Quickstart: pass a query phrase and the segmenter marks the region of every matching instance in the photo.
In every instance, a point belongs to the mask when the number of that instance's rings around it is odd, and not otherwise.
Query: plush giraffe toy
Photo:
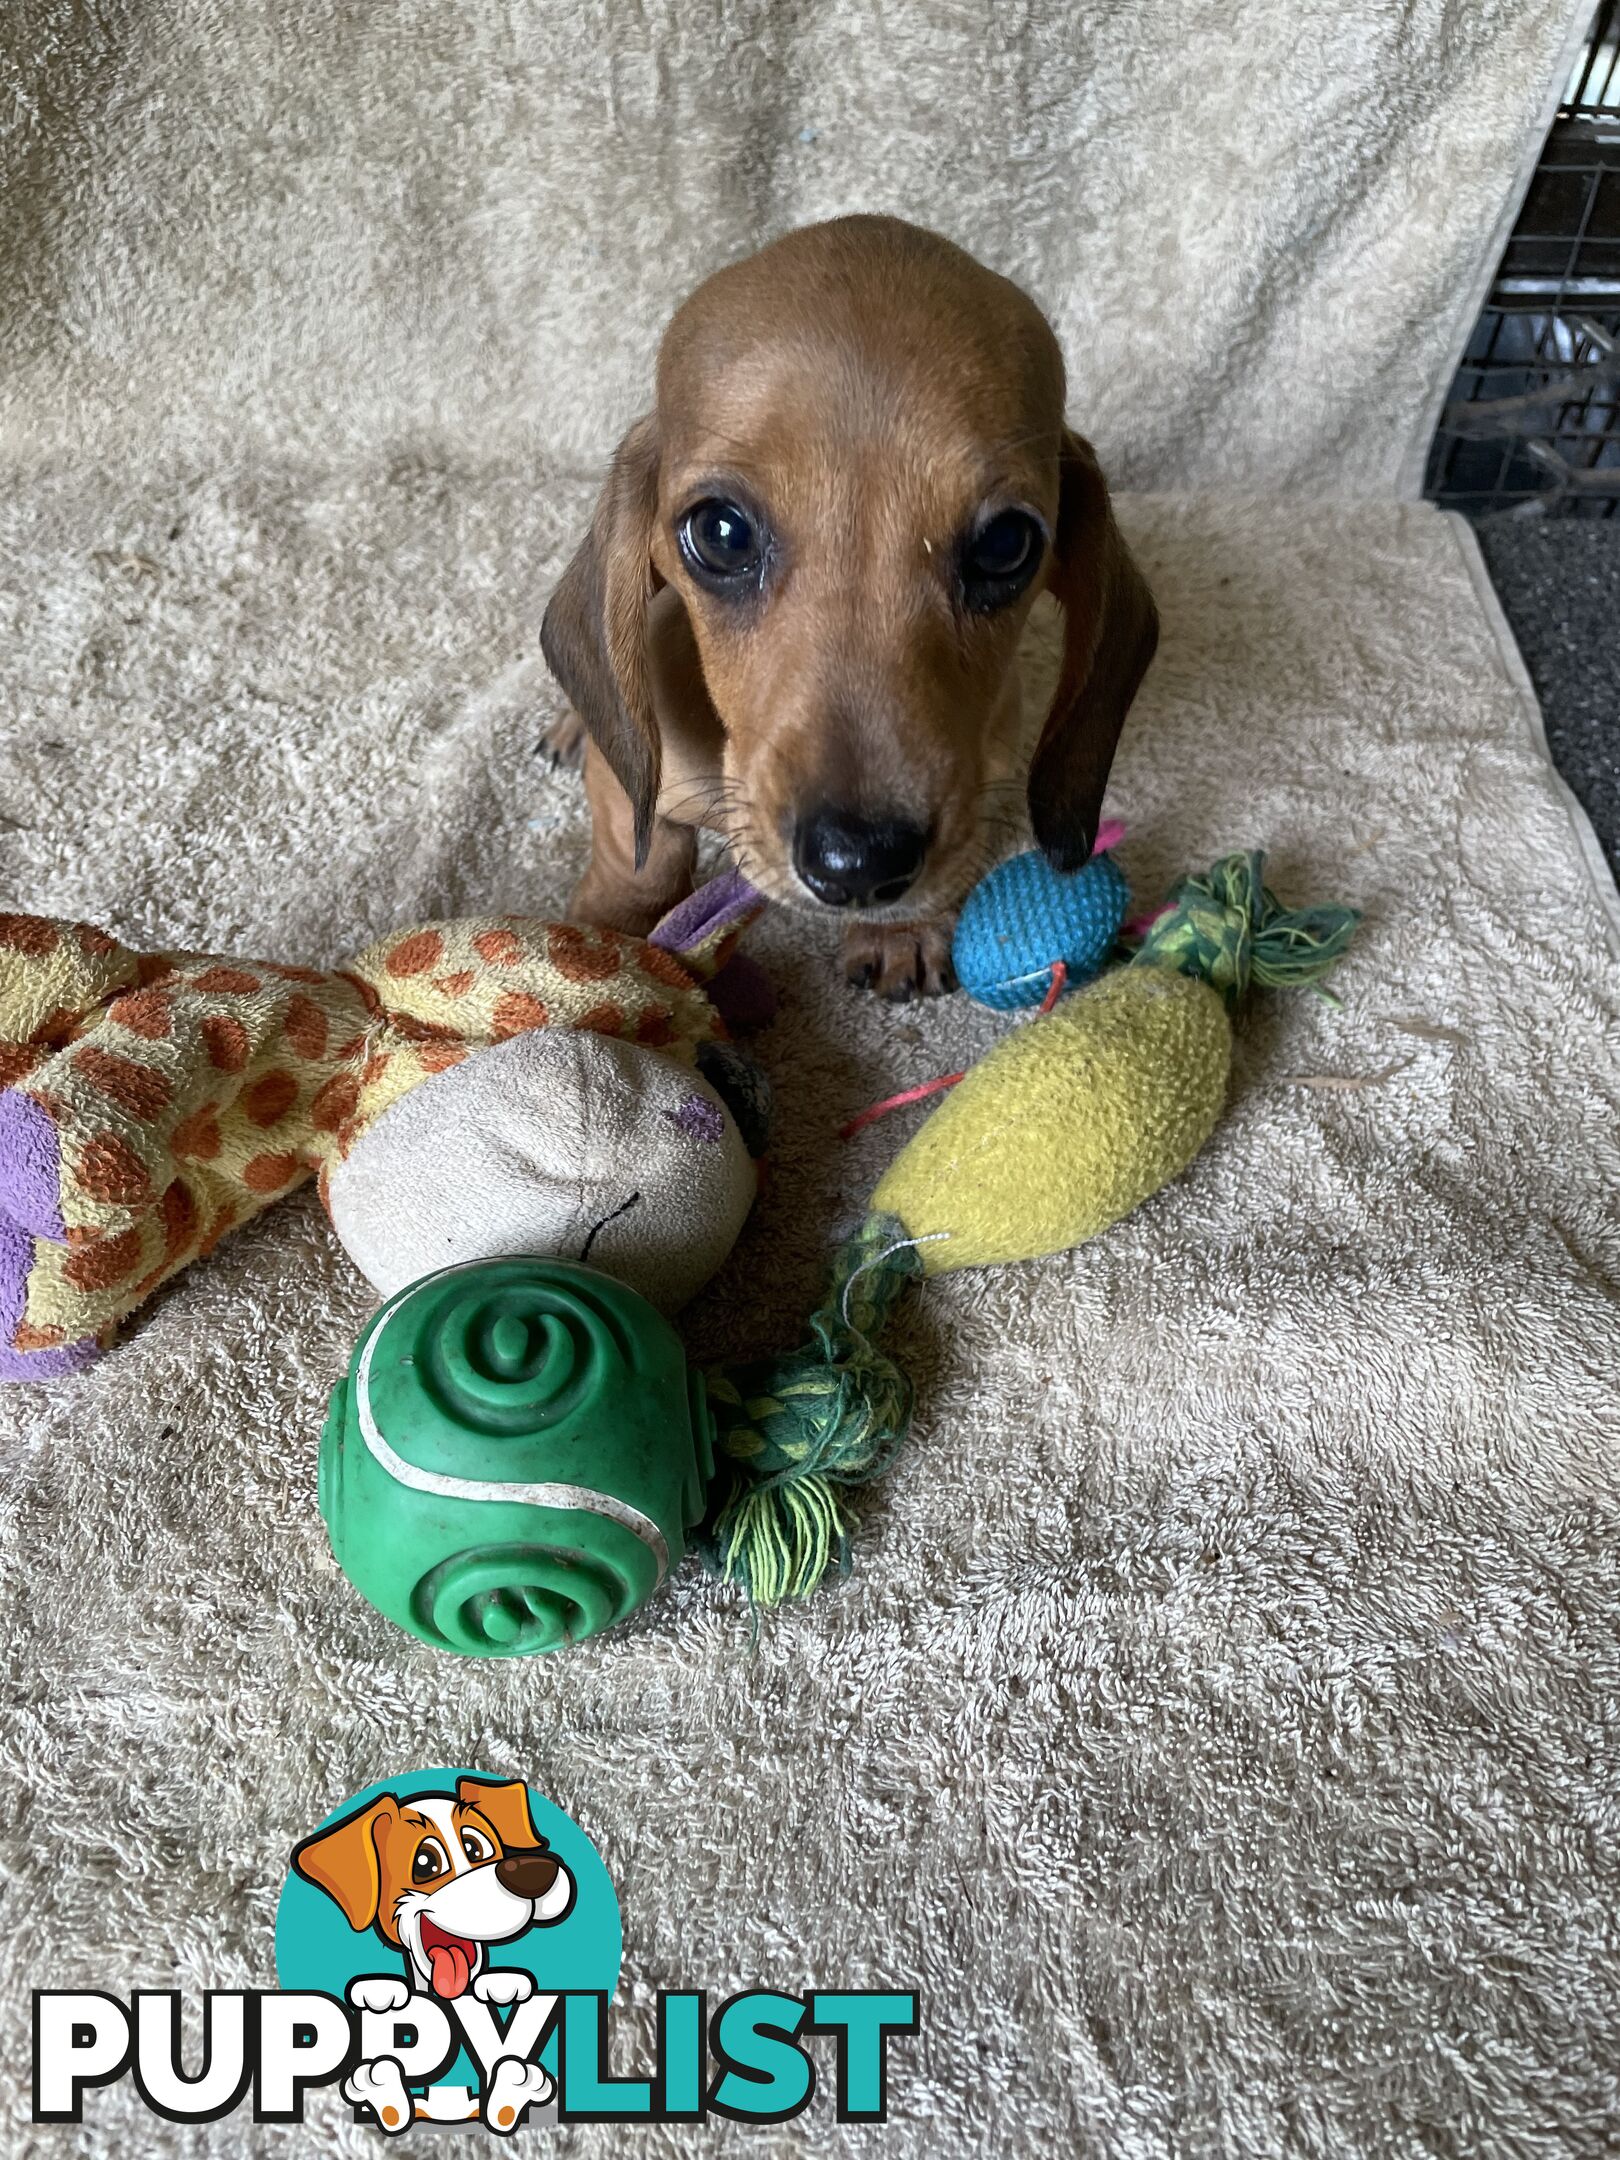
[[[648,940],[518,916],[423,925],[386,938],[335,971],[186,953],[139,954],[90,925],[25,915],[0,916],[0,1379],[51,1379],[84,1367],[159,1284],[312,1174],[347,1249],[384,1295],[433,1268],[498,1251],[582,1252],[669,1311],[690,1297],[732,1247],[757,1183],[738,1119],[760,1149],[751,1067],[729,1046],[726,1007],[761,1002],[756,970],[732,948],[762,903],[739,877],[716,879],[664,921]]]

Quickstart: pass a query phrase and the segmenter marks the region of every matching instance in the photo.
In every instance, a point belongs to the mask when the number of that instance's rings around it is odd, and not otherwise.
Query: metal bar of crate
[[[1620,516],[1620,0],[1602,0],[1478,326],[1460,365],[1431,448],[1426,489],[1430,497],[1476,518],[1497,515]]]
[[[1620,0],[1602,0],[1574,78],[1558,111],[1561,120],[1589,117],[1612,111],[1620,113],[1620,82],[1616,82],[1620,66]]]

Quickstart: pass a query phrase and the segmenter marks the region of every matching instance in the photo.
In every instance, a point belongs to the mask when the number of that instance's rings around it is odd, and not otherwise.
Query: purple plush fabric
[[[720,1106],[707,1097],[694,1094],[686,1098],[678,1110],[664,1110],[663,1115],[687,1136],[704,1143],[717,1144],[724,1138],[726,1114]]]
[[[732,871],[707,882],[661,920],[651,933],[648,941],[679,955],[758,904],[760,894],[740,872]],[[775,991],[764,971],[745,954],[736,953],[708,984],[709,995],[733,1035],[756,1031],[774,1018],[777,1008]]]
[[[66,1231],[60,1208],[60,1157],[57,1128],[45,1110],[19,1088],[0,1091],[0,1219],[8,1218],[29,1234],[58,1242],[65,1240]]]
[[[35,1237],[60,1242],[67,1236],[59,1201],[59,1151],[56,1127],[40,1106],[17,1088],[0,1093],[0,1382],[55,1379],[79,1371],[100,1353],[93,1338],[52,1349],[20,1351],[12,1347],[12,1337],[25,1309],[28,1275],[33,1263]]]
[[[732,870],[707,882],[662,919],[649,935],[649,942],[677,954],[691,948],[715,929],[738,917],[759,902],[759,893],[739,872]]]
[[[0,1212],[0,1382],[46,1380],[68,1376],[85,1368],[100,1352],[93,1338],[57,1348],[23,1352],[11,1347],[13,1334],[25,1308],[27,1278],[33,1257],[33,1238],[16,1223]]]

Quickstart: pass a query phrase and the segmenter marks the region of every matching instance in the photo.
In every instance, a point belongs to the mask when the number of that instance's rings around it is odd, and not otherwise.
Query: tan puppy
[[[1158,638],[1154,603],[1120,536],[1091,447],[1064,426],[1065,373],[1054,333],[1027,295],[942,238],[891,218],[858,216],[795,232],[702,284],[672,319],[658,357],[655,406],[621,441],[590,529],[544,615],[542,649],[584,727],[594,853],[573,905],[580,920],[643,932],[689,889],[699,827],[723,832],[745,874],[780,903],[848,911],[848,975],[894,998],[947,988],[953,910],[998,851],[1025,783],[1036,840],[1060,870],[1089,858],[1115,742]],[[1017,646],[1032,600],[1047,589],[1066,614],[1062,676],[1026,774],[1022,773]]]

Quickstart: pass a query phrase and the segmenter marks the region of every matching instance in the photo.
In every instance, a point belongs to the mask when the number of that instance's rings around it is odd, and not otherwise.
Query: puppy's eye
[[[495,1857],[493,1844],[481,1833],[473,1828],[464,1828],[461,1833],[461,1845],[466,1858],[475,1865],[484,1863]]]
[[[446,1851],[436,1838],[425,1838],[417,1848],[412,1858],[411,1875],[413,1883],[418,1884],[434,1880],[449,1870],[449,1860]]]
[[[734,503],[716,498],[702,502],[686,513],[679,527],[679,542],[690,567],[709,578],[729,581],[757,577],[762,559],[761,539],[750,516]]]
[[[1042,530],[1033,518],[1020,510],[1007,510],[993,517],[965,545],[962,558],[963,582],[969,605],[982,610],[1004,605],[1022,591],[1039,562],[1043,544]]]

